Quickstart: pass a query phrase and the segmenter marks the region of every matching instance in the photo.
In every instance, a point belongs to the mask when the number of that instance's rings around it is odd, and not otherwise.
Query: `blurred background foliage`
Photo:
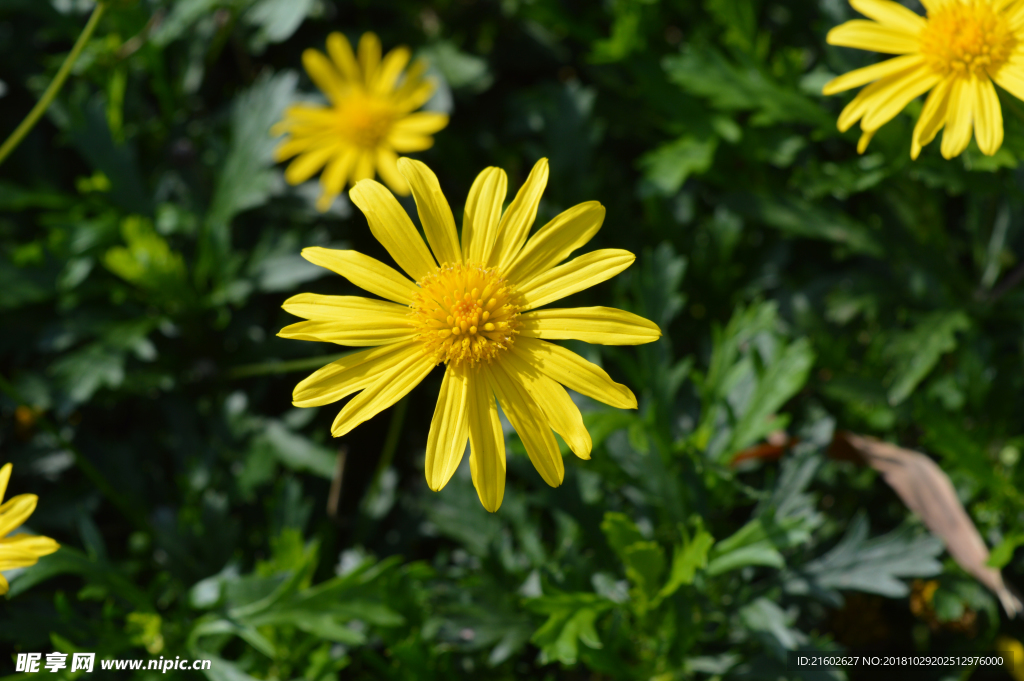
[[[908,161],[915,104],[880,131],[865,156],[834,125],[845,98],[818,94],[831,76],[871,62],[873,55],[824,45],[827,29],[855,15],[842,0],[390,0],[141,0],[111,3],[48,115],[0,168],[0,458],[15,462],[11,493],[36,492],[42,500],[29,528],[59,540],[63,550],[16,574],[0,612],[0,647],[11,652],[94,651],[101,657],[185,656],[215,659],[210,679],[710,679],[844,678],[843,671],[786,672],[787,649],[988,653],[999,635],[1024,638],[1024,626],[1005,617],[993,596],[958,567],[873,470],[827,456],[834,429],[848,429],[926,451],[942,465],[1009,581],[1024,582],[1020,451],[1024,444],[1024,294],[1023,103],[1004,96],[1007,141],[996,155],[942,160],[935,145]],[[552,171],[538,224],[577,202],[599,199],[609,212],[593,246],[627,248],[639,254],[633,269],[569,303],[614,304],[655,320],[667,334],[659,343],[630,349],[572,345],[636,391],[641,409],[629,414],[580,399],[596,447],[589,463],[568,456],[565,484],[548,489],[509,432],[508,489],[499,513],[483,511],[464,466],[441,493],[430,493],[423,479],[424,448],[440,371],[396,407],[337,442],[328,435],[335,408],[297,410],[289,405],[293,384],[343,349],[275,338],[290,319],[279,306],[293,292],[351,293],[351,285],[298,257],[305,245],[348,247],[387,258],[344,196],[324,216],[315,212],[316,181],[290,188],[273,162],[269,129],[289,102],[320,97],[301,68],[301,53],[337,29],[353,40],[368,30],[427,59],[440,86],[427,108],[451,113],[451,124],[420,157],[436,172],[457,216],[474,175],[487,165],[504,167],[517,187],[538,157],[549,157]],[[46,87],[93,9],[90,0],[7,0],[0,4],[0,131],[13,130]],[[915,670],[918,678],[1010,678],[1001,668]],[[754,447],[782,429],[792,436],[790,448]]]

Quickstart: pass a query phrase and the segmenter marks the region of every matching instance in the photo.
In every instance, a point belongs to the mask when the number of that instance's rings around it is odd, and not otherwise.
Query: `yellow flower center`
[[[1016,41],[1005,18],[991,8],[988,0],[974,0],[968,3],[953,2],[948,4],[929,18],[920,36],[920,50],[926,61],[940,75],[976,75],[993,74],[1008,58],[1015,45]]]
[[[486,268],[478,264],[445,264],[419,282],[420,290],[412,306],[411,316],[420,341],[437,362],[451,362],[457,366],[463,363],[475,365],[482,361],[489,362],[511,346],[518,331],[518,316],[521,308],[518,294],[496,268]]]
[[[364,149],[376,149],[389,133],[396,117],[393,107],[387,102],[362,92],[354,92],[338,106],[341,127],[351,143]]]

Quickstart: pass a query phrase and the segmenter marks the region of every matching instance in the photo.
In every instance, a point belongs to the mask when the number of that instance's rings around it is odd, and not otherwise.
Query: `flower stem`
[[[33,127],[55,98],[87,42],[91,36],[105,8],[105,2],[98,1],[85,27],[52,81],[41,98],[25,118],[0,147],[0,165]]]
[[[303,358],[286,361],[277,360],[237,366],[228,370],[228,378],[233,379],[247,378],[253,376],[272,375],[314,369],[318,369],[339,359],[351,353],[336,354]]]

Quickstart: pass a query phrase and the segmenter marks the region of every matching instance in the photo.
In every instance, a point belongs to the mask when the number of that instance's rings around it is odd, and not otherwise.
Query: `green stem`
[[[113,487],[93,464],[69,441],[60,433],[59,429],[44,416],[40,414],[37,420],[41,427],[53,436],[61,447],[72,454],[76,465],[103,496],[115,506],[130,521],[139,529],[146,532],[152,531],[144,513],[137,508]],[[0,374],[0,391],[4,392],[19,406],[23,405],[31,408],[29,404],[20,394],[16,387]]]
[[[257,376],[279,374],[320,368],[341,358],[351,353],[341,353],[339,354],[303,358],[287,361],[271,361],[239,366],[228,370],[228,378],[235,379]]]
[[[389,468],[394,458],[406,414],[408,403],[408,395],[395,405],[383,447],[380,459],[364,498],[364,501],[374,496],[378,490],[383,473]]]
[[[61,88],[70,71],[93,32],[106,6],[103,2],[98,2],[81,34],[42,97],[15,130],[0,147],[0,165],[34,126],[52,102]]]

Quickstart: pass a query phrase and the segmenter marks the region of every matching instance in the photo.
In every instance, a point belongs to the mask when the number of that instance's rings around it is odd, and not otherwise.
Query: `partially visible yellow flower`
[[[1017,681],[1024,681],[1024,646],[1017,640],[1007,636],[1000,636],[996,641],[996,647],[999,653],[1004,656],[1004,664]]]
[[[535,309],[612,278],[636,260],[631,252],[615,249],[598,250],[559,264],[598,233],[606,211],[596,200],[567,209],[528,238],[548,176],[548,162],[541,158],[508,208],[502,213],[508,182],[503,170],[491,166],[478,175],[468,194],[460,239],[452,213],[433,172],[420,162],[402,158],[397,165],[411,187],[429,248],[396,198],[376,181],[361,180],[349,194],[367,218],[370,230],[410,278],[381,262],[354,251],[307,248],[301,254],[309,261],[328,268],[384,300],[360,297],[299,294],[284,302],[284,310],[308,320],[285,327],[278,336],[374,348],[344,356],[296,385],[292,404],[301,407],[322,406],[356,393],[335,418],[331,433],[339,438],[405,396],[441,362],[447,365],[427,441],[425,471],[428,487],[438,492],[456,471],[469,441],[471,474],[481,502],[491,513],[500,507],[505,485],[505,448],[497,402],[521,438],[531,462],[550,486],[562,484],[564,465],[554,430],[581,459],[589,459],[592,443],[580,413],[562,385],[616,408],[637,408],[636,398],[626,386],[614,382],[601,368],[549,340],[576,339],[590,343],[622,345],[649,343],[662,335],[656,324],[631,313],[607,307]]]
[[[40,557],[54,552],[59,548],[59,544],[51,538],[35,535],[21,534],[10,537],[6,536],[25,522],[35,509],[38,497],[32,494],[21,494],[0,505],[0,571],[34,565]],[[11,475],[13,465],[9,463],[0,468],[0,501],[2,501]],[[0,595],[7,593],[9,586],[5,578],[0,573]]]
[[[427,65],[419,59],[406,70],[411,51],[405,46],[394,49],[382,58],[380,41],[374,33],[363,34],[358,45],[358,60],[344,34],[334,32],[327,39],[328,56],[317,50],[308,49],[302,54],[306,72],[329,100],[329,107],[305,103],[291,106],[285,111],[283,119],[272,128],[272,135],[288,135],[275,150],[275,159],[280,162],[297,156],[286,169],[285,178],[291,184],[301,184],[324,168],[320,180],[322,194],[317,204],[319,211],[326,211],[345,186],[378,174],[393,191],[404,196],[409,193],[408,185],[397,169],[398,155],[428,149],[433,145],[432,135],[447,126],[449,116],[434,112],[416,112],[433,94],[435,83],[423,77]]]
[[[870,83],[842,110],[837,127],[844,132],[860,120],[863,133],[857,147],[862,154],[876,131],[920,95],[930,91],[913,132],[911,155],[916,160],[921,150],[945,126],[940,150],[946,160],[958,156],[968,147],[973,133],[983,154],[993,155],[1003,142],[1003,124],[1000,105],[993,81],[1018,99],[1024,99],[1024,0],[922,0],[927,14],[925,18],[897,3],[889,0],[849,0],[852,7],[873,21],[851,20],[829,31],[827,43],[900,56],[844,74],[824,86],[826,96]]]

